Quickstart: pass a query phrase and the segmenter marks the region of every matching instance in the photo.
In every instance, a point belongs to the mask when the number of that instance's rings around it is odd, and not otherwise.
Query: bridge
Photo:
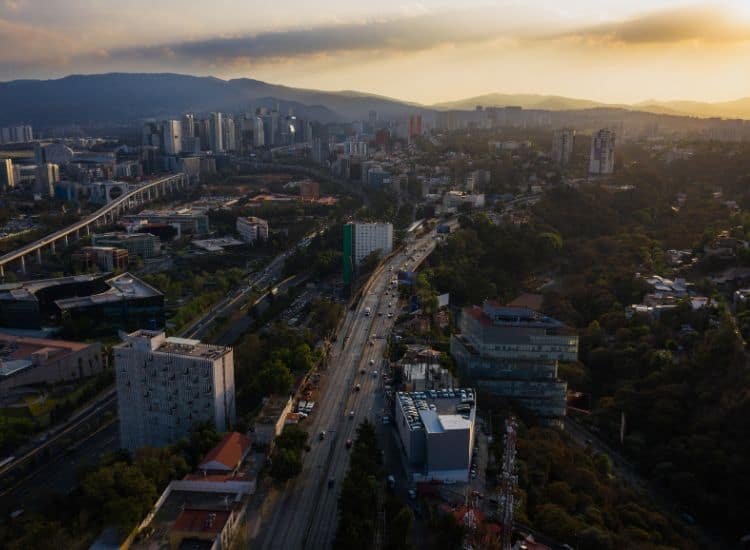
[[[19,262],[21,272],[26,274],[26,258],[35,254],[37,261],[40,265],[42,261],[42,251],[46,247],[55,255],[58,242],[63,242],[66,248],[69,244],[70,237],[76,240],[80,239],[82,230],[86,235],[90,235],[91,227],[105,226],[112,223],[132,206],[141,205],[149,201],[177,190],[186,188],[188,184],[186,174],[173,174],[143,184],[136,189],[121,196],[91,214],[67,227],[54,232],[32,243],[25,245],[14,251],[0,257],[0,277],[5,277],[5,266],[13,262]]]

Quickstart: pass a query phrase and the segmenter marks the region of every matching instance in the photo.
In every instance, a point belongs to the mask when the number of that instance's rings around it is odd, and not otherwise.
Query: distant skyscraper
[[[263,147],[265,144],[265,137],[264,122],[262,116],[254,116],[253,137],[253,147]]]
[[[206,421],[220,433],[229,430],[235,422],[235,398],[233,353],[231,348],[203,344],[196,340],[166,337],[163,332],[141,330],[124,337],[124,342],[113,347],[120,429],[120,446],[132,451],[145,446],[163,447],[174,443],[189,434],[192,426]]]
[[[210,114],[209,137],[209,145],[211,150],[215,152],[219,152],[224,150],[223,141],[223,118],[221,113],[216,112]]]
[[[11,189],[15,187],[15,175],[14,170],[13,163],[11,159],[0,159],[0,188],[4,191]]]
[[[59,173],[59,169],[58,165],[50,163],[45,163],[37,167],[36,181],[34,187],[35,194],[38,194],[43,197],[49,197],[54,195],[54,184],[60,180]]]
[[[422,114],[410,116],[409,123],[409,137],[410,139],[414,137],[422,135]]]
[[[182,137],[185,138],[195,137],[195,121],[193,113],[188,113],[183,116],[182,123]]]
[[[614,170],[615,135],[613,131],[606,129],[602,129],[595,133],[592,137],[589,170],[589,174],[594,175],[605,175],[612,174]]]
[[[17,126],[0,128],[0,143],[8,143],[21,142],[25,143],[33,141],[33,134],[32,127],[28,125],[21,125]]]
[[[574,149],[575,135],[575,130],[568,128],[554,130],[553,136],[551,156],[554,163],[560,166],[567,166],[570,161]]]
[[[180,121],[176,120],[167,120],[162,123],[162,130],[163,152],[167,155],[177,155],[181,152],[182,146],[182,125]]]
[[[222,143],[225,151],[236,151],[236,144],[235,121],[230,115],[223,118],[222,129]]]
[[[370,110],[368,114],[368,120],[370,125],[375,125],[378,119],[377,111],[374,110]]]

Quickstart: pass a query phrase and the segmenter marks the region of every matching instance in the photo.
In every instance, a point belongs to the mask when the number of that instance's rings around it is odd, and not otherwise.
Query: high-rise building
[[[20,125],[18,126],[6,127],[0,128],[0,143],[13,143],[17,142],[22,143],[27,143],[33,141],[33,131],[31,125]]]
[[[13,163],[11,159],[8,158],[4,159],[0,159],[0,190],[5,191],[15,187],[15,175]]]
[[[592,136],[589,169],[589,174],[594,175],[608,175],[613,173],[614,169],[615,135],[613,131],[606,129],[601,129]]]
[[[212,151],[216,152],[220,152],[224,150],[223,141],[223,120],[222,113],[215,112],[210,114],[209,135],[209,146]]]
[[[526,308],[507,306],[488,300],[482,307],[475,306],[462,309],[459,323],[459,333],[451,337],[450,351],[462,372],[482,389],[499,396],[512,399],[537,414],[544,423],[559,425],[566,412],[567,383],[558,379],[558,361],[577,361],[578,337],[570,332],[561,322]]]
[[[210,150],[210,121],[206,119],[201,119],[196,124],[196,131],[200,144],[201,150]]]
[[[323,138],[319,137],[315,137],[312,141],[312,148],[311,153],[313,161],[321,165],[327,165],[328,161],[329,153],[328,142]]]
[[[58,165],[50,163],[45,163],[37,167],[36,181],[34,187],[34,193],[44,197],[49,197],[54,196],[54,184],[60,181],[59,170]]]
[[[373,126],[377,123],[378,119],[378,115],[376,110],[370,110],[368,113],[368,120],[370,125]]]
[[[162,123],[162,138],[163,152],[167,155],[178,155],[182,149],[182,125],[180,121],[176,120],[167,120]]]
[[[422,135],[422,114],[410,116],[409,123],[409,139]]]
[[[182,134],[183,138],[188,138],[195,137],[195,119],[193,113],[187,113],[183,115],[182,122]]]
[[[261,116],[255,116],[253,123],[253,146],[257,148],[258,147],[263,147],[265,144],[265,138],[264,121]]]
[[[351,222],[344,225],[343,260],[344,264],[343,269],[345,283],[351,283],[354,271],[359,267],[362,260],[373,252],[379,251],[384,255],[389,254],[393,247],[393,227],[391,223],[369,223]]]
[[[568,128],[561,128],[554,131],[553,136],[551,154],[553,162],[559,166],[567,166],[569,163],[573,153],[575,140],[575,130]]]
[[[167,337],[164,332],[140,330],[125,336],[123,342],[113,347],[120,429],[120,446],[132,451],[145,446],[163,447],[174,443],[189,434],[191,428],[198,423],[207,422],[221,432],[229,430],[235,422],[235,398],[233,352],[231,348],[204,344],[196,340]]]
[[[256,217],[238,217],[236,220],[236,229],[243,241],[253,244],[257,241],[267,241],[269,236],[269,226],[267,221]]]
[[[226,151],[236,151],[236,144],[235,121],[231,116],[228,115],[223,118],[222,129],[222,139],[223,149]]]
[[[302,201],[317,201],[320,197],[320,187],[318,182],[313,180],[304,180],[299,183],[300,193],[300,197]]]

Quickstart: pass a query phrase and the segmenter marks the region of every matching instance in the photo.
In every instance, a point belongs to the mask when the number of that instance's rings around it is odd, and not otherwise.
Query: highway
[[[265,549],[318,549],[330,547],[336,532],[338,498],[342,482],[348,469],[349,452],[346,448],[346,440],[355,439],[357,425],[366,418],[375,423],[380,422],[384,403],[381,367],[387,348],[387,338],[398,315],[396,289],[390,286],[390,281],[405,263],[409,262],[408,269],[414,269],[414,263],[408,259],[410,254],[401,251],[387,261],[373,276],[356,309],[347,311],[338,340],[331,353],[328,369],[323,374],[319,401],[316,409],[306,421],[311,448],[304,458],[302,474],[288,484],[262,526],[258,537],[253,545]],[[417,260],[417,265],[435,247],[432,233],[409,245],[409,249],[427,247]],[[368,306],[372,312],[369,317],[364,312]],[[327,433],[322,441],[318,435],[323,431]],[[355,384],[360,384],[361,391],[354,391]],[[329,487],[329,480],[333,480],[333,487]]]

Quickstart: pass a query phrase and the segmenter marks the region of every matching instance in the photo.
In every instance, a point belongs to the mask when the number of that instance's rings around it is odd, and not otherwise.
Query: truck
[[[369,317],[371,314],[371,309],[370,307],[366,307],[364,311],[365,315]]]

